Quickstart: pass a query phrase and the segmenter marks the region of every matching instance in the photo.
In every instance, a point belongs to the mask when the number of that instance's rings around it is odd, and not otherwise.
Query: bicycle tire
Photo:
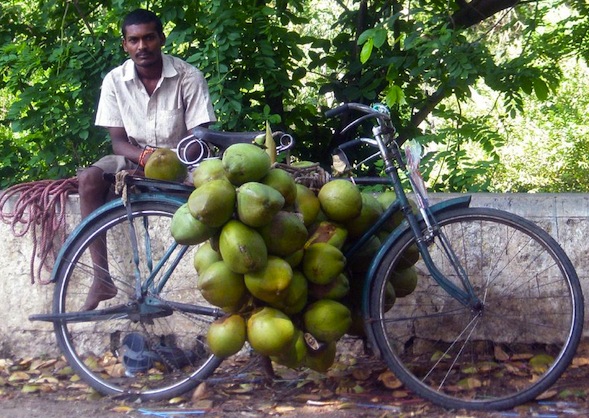
[[[406,250],[416,243],[410,231],[405,232],[380,259],[374,267],[373,283],[366,290],[369,304],[364,307],[365,323],[374,337],[374,343],[390,369],[405,386],[420,396],[446,408],[481,410],[498,410],[511,408],[534,399],[550,388],[571,362],[582,334],[583,320],[583,295],[575,269],[558,243],[547,233],[535,224],[513,214],[488,208],[463,208],[440,214],[436,220],[452,247],[483,305],[481,310],[471,310],[449,295],[431,276],[421,257],[412,268],[417,274],[416,288],[410,294],[396,298],[391,309],[386,287],[400,276],[391,276],[406,266]],[[460,285],[457,277],[440,246],[438,234],[428,246],[436,267],[454,283]],[[425,231],[426,227],[422,221],[421,228]]]
[[[68,314],[75,318],[85,300],[93,275],[89,252],[89,245],[106,236],[109,273],[117,285],[118,293],[114,298],[101,302],[96,310],[85,312],[82,320],[54,320],[54,329],[60,349],[71,366],[80,378],[101,394],[148,400],[163,400],[178,396],[193,388],[211,374],[222,362],[207,350],[205,338],[209,323],[216,317],[179,312],[171,303],[176,302],[212,307],[201,296],[196,287],[196,273],[193,266],[193,246],[179,261],[178,266],[168,269],[167,265],[174,259],[173,255],[166,256],[165,251],[175,244],[169,230],[172,216],[180,205],[180,201],[159,197],[151,198],[133,195],[130,215],[122,204],[103,212],[76,232],[63,250],[54,274],[57,279],[53,302],[53,314]],[[165,310],[145,311],[133,316],[126,314],[103,314],[117,305],[122,309],[137,300],[134,295],[134,266],[129,217],[134,221],[138,243],[138,252],[142,278],[161,261],[168,263],[158,273],[156,280],[161,280],[164,274],[171,274],[162,291],[144,293],[144,298],[155,298],[165,306]],[[139,352],[127,342],[142,338],[149,348]],[[175,254],[186,246],[176,246]]]

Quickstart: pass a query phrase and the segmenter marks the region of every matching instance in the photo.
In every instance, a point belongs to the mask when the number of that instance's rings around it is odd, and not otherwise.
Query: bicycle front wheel
[[[55,274],[57,278],[52,311],[59,319],[53,321],[58,344],[69,363],[81,379],[102,394],[126,396],[148,400],[160,400],[178,396],[193,388],[214,371],[222,361],[207,351],[205,336],[209,325],[218,311],[203,299],[196,287],[197,279],[193,264],[194,248],[176,245],[170,233],[171,218],[181,204],[171,199],[150,199],[133,196],[130,213],[122,204],[104,212],[80,230],[64,250]],[[102,301],[95,310],[82,312],[92,281],[110,276],[117,288],[115,297]]]
[[[405,233],[375,267],[374,281],[369,292],[369,305],[365,307],[366,325],[371,328],[378,349],[389,367],[404,384],[419,395],[444,407],[484,410],[507,409],[533,399],[545,391],[555,382],[572,360],[582,332],[583,318],[583,296],[576,272],[568,258],[556,241],[536,225],[518,216],[501,211],[483,208],[464,208],[441,214],[437,219],[439,230],[430,242],[429,251],[435,265],[449,281],[462,288],[461,276],[466,277],[481,303],[477,306],[466,306],[453,297],[435,281],[422,259],[407,270],[407,257],[415,248],[415,239],[410,232]],[[391,286],[398,289],[395,302],[391,307]]]

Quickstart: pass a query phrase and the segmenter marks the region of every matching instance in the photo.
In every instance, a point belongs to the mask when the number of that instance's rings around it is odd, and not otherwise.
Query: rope
[[[33,249],[30,264],[31,283],[38,281],[42,284],[48,284],[49,280],[42,280],[41,275],[43,267],[49,271],[60,247],[65,242],[66,234],[66,213],[65,209],[69,195],[78,192],[78,182],[77,177],[58,180],[44,180],[14,185],[6,190],[0,197],[0,217],[4,223],[11,225],[13,236],[22,237],[30,231],[32,235]],[[15,199],[14,205],[7,204]],[[9,211],[9,206],[13,206],[12,211]]]
[[[117,195],[121,195],[121,198],[126,207],[128,197],[128,186],[125,180],[127,176],[130,176],[129,172],[125,170],[121,170],[115,174],[115,181],[114,190]]]

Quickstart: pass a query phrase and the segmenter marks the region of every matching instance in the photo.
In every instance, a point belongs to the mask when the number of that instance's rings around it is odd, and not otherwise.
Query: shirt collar
[[[165,78],[170,78],[174,77],[178,74],[173,64],[173,60],[171,56],[164,54],[162,54],[163,66],[162,72],[162,76]]]
[[[168,55],[162,53],[163,68],[162,69],[162,78],[171,78],[177,75],[177,72],[172,62],[172,58]],[[133,60],[129,59],[122,64],[123,75],[123,81],[130,81],[136,78],[137,74],[134,65]]]

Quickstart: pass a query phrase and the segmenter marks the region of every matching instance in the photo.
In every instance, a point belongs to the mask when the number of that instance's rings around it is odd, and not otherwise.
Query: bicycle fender
[[[122,199],[117,198],[106,203],[94,211],[80,222],[69,235],[68,237],[62,246],[56,258],[51,274],[49,282],[55,283],[57,279],[57,272],[59,269],[62,262],[63,256],[71,244],[85,228],[92,224],[95,220],[104,214],[124,206],[126,206]],[[152,193],[142,193],[131,195],[129,198],[131,202],[161,202],[176,203],[183,204],[187,199],[170,195]]]
[[[384,257],[391,248],[395,245],[399,238],[410,230],[409,224],[404,220],[387,238],[382,245],[370,264],[370,268],[365,277],[365,282],[362,295],[362,315],[365,320],[369,320],[369,314],[368,310],[370,295],[370,289],[372,288],[376,270]],[[430,207],[430,211],[434,215],[455,209],[469,207],[472,197],[468,195],[442,201]],[[367,337],[373,349],[377,349],[370,327],[365,327]],[[423,216],[419,215],[417,217],[418,223],[423,220]]]

